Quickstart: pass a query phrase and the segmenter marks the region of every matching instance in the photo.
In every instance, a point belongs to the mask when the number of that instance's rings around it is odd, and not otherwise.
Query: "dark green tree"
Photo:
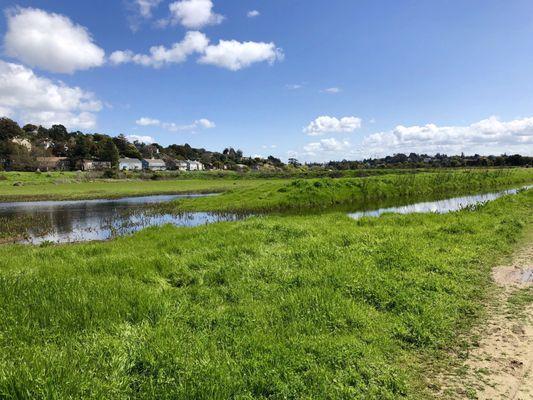
[[[18,124],[18,123],[8,118],[0,118],[0,140],[3,141],[9,140],[13,138],[21,135],[24,133]]]
[[[100,158],[103,161],[107,161],[111,162],[112,167],[118,167],[119,156],[119,152],[117,147],[113,141],[109,138],[102,141],[101,147]]]

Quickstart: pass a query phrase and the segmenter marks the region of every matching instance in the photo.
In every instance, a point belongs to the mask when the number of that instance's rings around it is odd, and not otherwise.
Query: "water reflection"
[[[505,195],[514,194],[521,190],[531,189],[533,185],[517,189],[511,189],[503,191],[491,193],[467,196],[458,197],[436,201],[422,202],[401,206],[382,208],[372,210],[349,213],[350,218],[358,219],[364,217],[377,217],[385,213],[396,213],[400,214],[421,213],[444,213],[461,210],[470,207],[485,203],[496,199]]]
[[[24,202],[10,203],[0,203],[0,216],[12,219],[22,216],[28,216],[41,219],[46,218],[53,228],[44,234],[38,227],[31,228],[27,233],[27,237],[21,242],[27,243],[38,244],[48,241],[59,243],[98,240],[105,240],[118,236],[132,233],[146,227],[168,224],[179,226],[196,226],[216,222],[237,220],[244,217],[232,214],[222,214],[199,212],[194,212],[175,214],[158,214],[146,208],[147,205],[161,203],[181,198],[199,197],[208,195],[158,195],[150,196],[125,198],[113,200],[53,201]]]

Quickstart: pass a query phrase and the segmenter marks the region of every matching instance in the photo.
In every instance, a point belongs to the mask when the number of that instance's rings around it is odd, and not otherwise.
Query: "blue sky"
[[[306,0],[223,0],[11,1],[1,0],[0,34],[3,38],[0,59],[0,112],[21,122],[62,123],[70,129],[151,138],[161,144],[184,143],[215,150],[234,145],[251,155],[295,156],[301,160],[357,159],[400,152],[492,153],[515,152],[533,155],[533,1],[458,0],[410,1]],[[164,46],[157,52],[149,53],[152,46]]]

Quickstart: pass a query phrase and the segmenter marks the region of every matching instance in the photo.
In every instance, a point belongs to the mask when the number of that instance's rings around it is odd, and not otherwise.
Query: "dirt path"
[[[450,374],[443,374],[439,379],[440,383],[439,398],[494,400],[498,399],[515,400],[533,400],[533,235],[530,235],[527,244],[514,255],[510,263],[498,267],[493,270],[493,278],[499,288],[496,301],[490,306],[489,319],[474,335],[479,338],[477,347],[469,350],[460,366],[453,369]]]

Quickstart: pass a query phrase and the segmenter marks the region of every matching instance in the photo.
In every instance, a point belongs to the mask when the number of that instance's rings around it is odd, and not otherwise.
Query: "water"
[[[454,211],[458,211],[463,209],[485,203],[496,199],[505,195],[516,194],[519,190],[530,189],[533,185],[515,189],[511,189],[498,192],[458,197],[441,200],[415,203],[401,206],[382,208],[366,211],[360,211],[348,214],[351,218],[358,219],[364,217],[378,217],[383,214],[388,213],[408,214],[413,213],[446,213]]]
[[[29,230],[26,239],[19,241],[23,243],[39,244],[45,242],[66,243],[73,242],[99,240],[107,240],[114,237],[133,233],[146,227],[170,224],[189,227],[224,221],[234,221],[244,217],[233,214],[223,214],[200,212],[191,212],[176,214],[159,214],[149,210],[146,206],[182,198],[199,197],[208,195],[153,195],[155,196],[131,197],[112,200],[49,201],[0,203],[0,217],[15,218],[22,216],[35,217],[35,221],[44,219],[50,221],[51,229],[43,231],[42,227],[36,227]]]
[[[37,221],[45,220],[50,222],[50,227],[44,230],[38,226],[31,228],[22,243],[39,244],[45,242],[63,243],[98,240],[105,240],[135,232],[147,227],[168,224],[179,226],[190,227],[225,221],[235,221],[245,218],[245,215],[198,212],[189,212],[176,214],[158,213],[150,209],[149,205],[167,202],[181,198],[199,197],[208,195],[153,195],[155,196],[131,197],[112,200],[50,201],[0,203],[0,216],[12,219],[24,216],[33,218]],[[398,213],[402,214],[427,212],[444,213],[459,210],[494,200],[504,195],[516,193],[519,189],[513,189],[498,192],[451,198],[443,200],[422,202],[399,206],[380,208],[368,211],[352,212],[348,215],[355,219],[363,217],[377,217],[385,213]],[[532,185],[520,189],[530,189]],[[396,204],[406,200],[399,199]]]

